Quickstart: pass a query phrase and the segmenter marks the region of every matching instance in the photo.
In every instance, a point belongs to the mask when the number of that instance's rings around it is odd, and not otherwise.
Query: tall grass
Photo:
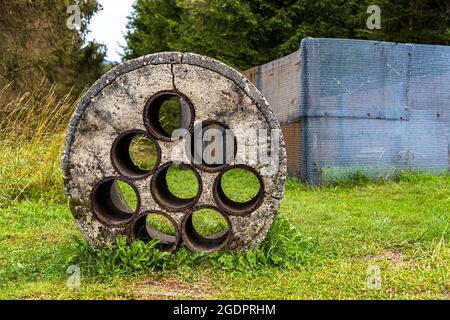
[[[7,206],[11,201],[23,198],[32,197],[51,197],[58,201],[64,200],[60,167],[60,160],[63,146],[65,131],[69,120],[76,106],[78,99],[74,98],[70,92],[60,98],[56,92],[58,86],[54,85],[45,93],[39,91],[23,93],[8,103],[0,106],[0,203],[1,207]],[[0,90],[0,102],[3,95],[7,90],[8,86]]]
[[[24,142],[29,143],[34,143],[53,138],[54,133],[60,133],[64,132],[68,122],[76,106],[78,99],[74,98],[70,92],[61,97],[56,94],[57,86],[55,83],[47,92],[40,91],[26,92],[18,96],[13,100],[6,104],[0,106],[0,141],[15,144]],[[3,95],[8,89],[9,85],[0,90],[0,102]]]

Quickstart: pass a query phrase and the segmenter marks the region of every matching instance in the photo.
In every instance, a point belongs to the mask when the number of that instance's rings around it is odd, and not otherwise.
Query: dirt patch
[[[444,288],[443,293],[444,299],[449,300],[450,300],[450,286],[445,286],[445,290]]]
[[[404,261],[404,257],[403,253],[399,250],[387,250],[377,255],[367,255],[364,259],[364,260],[369,261],[378,261],[382,260],[387,261],[391,264],[396,267],[401,267],[408,263]]]
[[[382,253],[377,255],[370,255],[366,256],[366,260],[370,261],[375,260],[389,260],[398,262],[403,261],[403,254],[401,251],[397,250],[387,250]]]
[[[137,286],[137,288],[133,290],[135,299],[144,300],[151,300],[184,299],[195,300],[206,299],[210,297],[212,293],[216,292],[218,289],[213,287],[209,278],[204,277],[193,283],[185,282],[179,279],[170,279],[166,278],[158,279],[150,279],[146,280]]]

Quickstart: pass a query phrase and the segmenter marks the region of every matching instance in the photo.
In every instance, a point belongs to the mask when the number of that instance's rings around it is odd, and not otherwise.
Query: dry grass
[[[76,106],[78,99],[73,98],[70,92],[60,98],[56,93],[57,86],[53,85],[46,94],[39,92],[26,92],[8,103],[0,106],[0,161],[1,165],[0,178],[0,207],[4,207],[13,201],[29,197],[50,196],[57,201],[63,201],[62,183],[59,157],[61,157],[65,131],[69,120]],[[8,85],[0,90],[0,102],[3,95],[7,90]]]
[[[78,99],[75,99],[70,92],[60,98],[56,93],[58,85],[52,85],[49,91],[45,93],[38,91],[24,93],[18,96],[13,100],[6,104],[0,105],[0,141],[14,145],[18,143],[36,143],[53,137],[54,133],[60,133],[64,132],[68,122],[76,106]],[[2,96],[8,89],[9,85],[0,90],[0,101],[2,100]]]

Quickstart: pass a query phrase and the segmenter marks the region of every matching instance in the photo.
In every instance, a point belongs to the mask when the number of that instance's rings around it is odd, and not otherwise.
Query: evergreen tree
[[[41,90],[49,87],[54,83],[58,83],[61,93],[65,93],[74,87],[73,93],[77,94],[103,74],[103,63],[106,52],[105,47],[94,42],[86,42],[89,22],[93,15],[102,8],[96,0],[80,0],[76,1],[58,0],[51,1],[45,0],[32,1],[24,0],[0,1],[0,90],[8,83],[10,91],[9,98],[26,91]],[[78,3],[81,15],[81,24],[79,29],[72,29],[67,26],[67,21],[71,14],[67,12],[68,6]]]
[[[151,53],[170,50],[195,52],[215,58],[242,70],[280,57],[298,49],[301,39],[307,37],[327,37],[383,40],[387,41],[444,44],[450,44],[449,13],[449,0],[258,0],[137,0],[134,6],[135,12],[130,18],[126,37],[128,46],[124,58],[128,59]],[[366,27],[366,21],[369,16],[366,11],[369,5],[378,5],[381,9],[382,29],[370,31]]]

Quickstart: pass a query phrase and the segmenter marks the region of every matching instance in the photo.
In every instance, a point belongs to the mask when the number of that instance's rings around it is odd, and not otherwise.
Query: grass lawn
[[[396,182],[368,183],[345,183],[319,188],[308,188],[294,181],[288,181],[276,226],[284,226],[272,231],[266,245],[255,255],[218,254],[209,259],[183,250],[172,257],[178,262],[163,264],[173,258],[164,256],[164,262],[142,271],[129,251],[121,263],[111,263],[105,250],[101,259],[89,251],[71,215],[63,192],[59,163],[63,135],[53,137],[45,142],[0,146],[0,276],[0,299],[100,299],[179,299],[183,298],[204,299],[394,299],[450,299],[450,175],[439,176],[403,174]],[[82,278],[80,291],[66,287],[68,265],[80,265]],[[380,268],[381,287],[368,289],[368,268]]]

